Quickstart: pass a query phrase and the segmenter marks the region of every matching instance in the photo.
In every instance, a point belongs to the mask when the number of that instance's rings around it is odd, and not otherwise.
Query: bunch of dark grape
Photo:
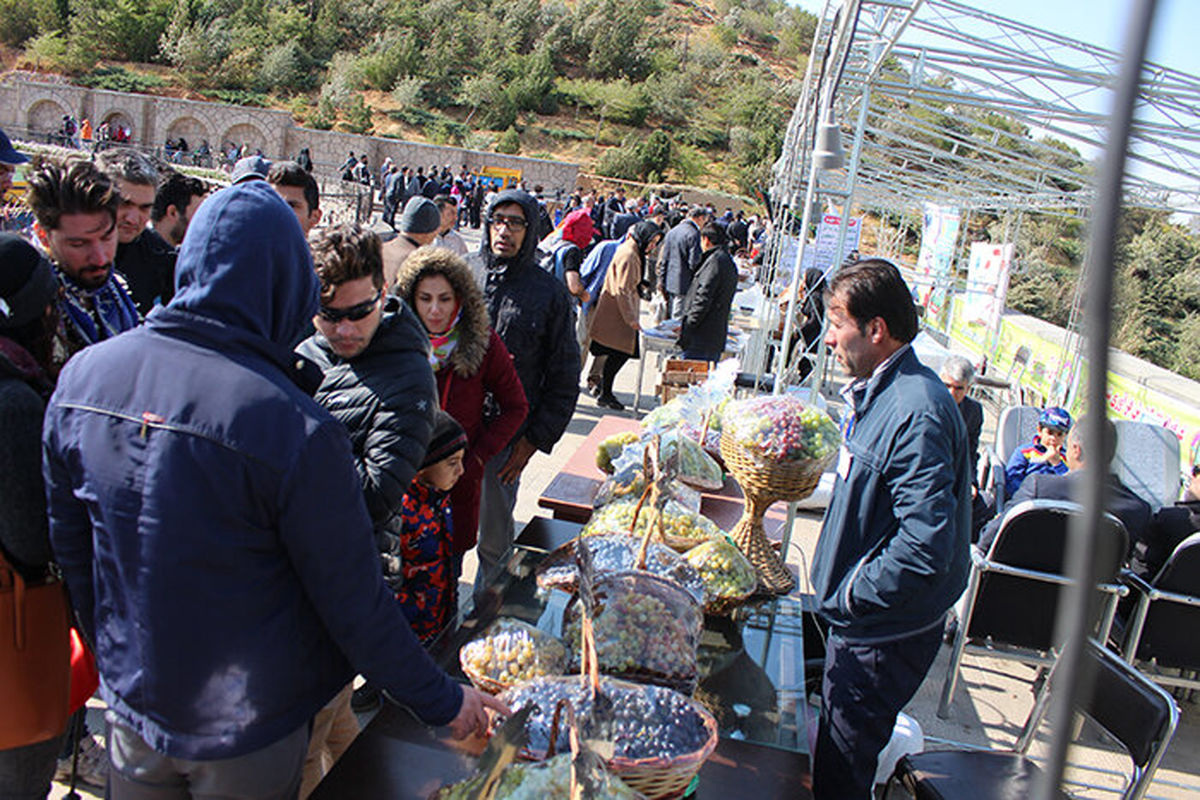
[[[586,738],[599,737],[613,741],[615,756],[628,759],[673,758],[699,750],[706,742],[708,735],[704,720],[693,701],[684,695],[669,689],[652,685],[642,686],[602,679],[599,690],[613,702],[612,720],[600,721],[598,729],[592,715],[590,688],[579,680],[539,679],[504,693],[501,697],[515,712],[531,702],[536,708],[527,725],[530,752],[544,753],[548,748],[554,708],[560,698],[566,697],[574,708]],[[569,746],[565,722],[560,722],[557,746],[561,750]]]
[[[621,534],[602,534],[586,538],[591,553],[593,568],[598,576],[634,569],[641,545],[640,540]],[[650,542],[647,554],[646,571],[673,581],[683,587],[697,602],[704,603],[705,585],[697,571],[675,551],[658,542]],[[578,583],[578,569],[574,550],[580,544],[578,539],[548,555],[539,565],[537,581],[541,588],[557,588],[573,592]]]

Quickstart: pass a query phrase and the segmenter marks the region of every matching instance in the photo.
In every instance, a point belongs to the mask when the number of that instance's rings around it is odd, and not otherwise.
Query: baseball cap
[[[6,133],[0,128],[0,163],[12,166],[28,162],[29,158],[15,149]]]
[[[235,164],[230,177],[231,183],[236,184],[248,180],[259,179],[266,180],[271,165],[270,161],[261,156],[253,155],[241,159]]]
[[[1039,427],[1061,430],[1065,433],[1070,431],[1072,420],[1069,414],[1065,409],[1055,406],[1045,408],[1039,418],[1038,423]]]

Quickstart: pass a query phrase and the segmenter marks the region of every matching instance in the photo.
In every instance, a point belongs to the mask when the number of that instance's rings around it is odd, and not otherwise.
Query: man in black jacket
[[[380,552],[384,579],[394,594],[402,583],[399,531],[388,523],[399,523],[397,515],[405,493],[424,459],[438,402],[425,333],[412,311],[397,298],[385,295],[380,239],[374,234],[349,224],[323,229],[311,245],[321,290],[321,307],[314,321],[316,332],[300,344],[296,351],[318,365],[325,375],[313,398],[349,431],[355,462]],[[327,747],[330,760],[337,760],[358,731],[351,712],[350,692],[347,686],[321,714],[314,725],[309,761],[320,763],[321,750]],[[368,710],[379,702],[378,690],[368,685],[353,695],[357,710]],[[306,762],[305,787],[315,786],[320,777],[319,767]]]
[[[521,473],[536,450],[549,453],[567,427],[577,403],[580,360],[572,306],[564,284],[539,266],[536,260],[537,239],[533,232],[539,216],[537,199],[520,190],[507,190],[498,194],[487,209],[480,250],[470,258],[473,272],[483,288],[492,323],[511,355],[529,404],[529,415],[511,443],[486,465],[481,490],[477,591],[483,589],[511,546],[514,534],[513,511]]]
[[[678,342],[684,358],[717,362],[725,349],[730,311],[738,280],[737,269],[726,247],[727,235],[722,226],[709,222],[699,231],[703,257],[688,289],[684,304],[681,329]]]
[[[157,303],[167,304],[173,295],[176,250],[152,228],[148,228],[160,178],[158,171],[146,156],[130,148],[117,148],[103,152],[97,159],[97,166],[110,177],[121,198],[117,216],[117,231],[118,245],[114,266],[125,278],[138,310],[144,317]]]

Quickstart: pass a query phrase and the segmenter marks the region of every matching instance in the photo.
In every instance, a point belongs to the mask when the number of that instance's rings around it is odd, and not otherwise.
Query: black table
[[[773,597],[724,617],[707,616],[700,644],[701,681],[695,697],[715,715],[722,739],[702,770],[696,796],[702,798],[742,797],[751,786],[756,798],[810,797],[807,742],[804,732],[804,632],[806,621],[801,601],[793,597]],[[426,798],[439,786],[470,775],[483,741],[454,742],[446,729],[428,729],[403,708],[387,702],[313,794],[313,800],[340,798]],[[498,616],[511,616],[536,624],[546,605],[537,590],[533,570],[544,554],[577,535],[579,524],[537,518],[524,528],[504,572],[495,583],[491,601],[474,610],[457,629],[449,631],[430,648],[436,660],[454,676],[464,681],[456,656],[461,646],[477,635]]]

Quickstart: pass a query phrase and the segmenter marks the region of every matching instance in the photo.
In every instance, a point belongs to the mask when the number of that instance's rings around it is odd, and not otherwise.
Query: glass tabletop
[[[694,697],[714,714],[722,737],[807,753],[804,644],[805,622],[801,599],[793,595],[756,599],[726,616],[706,615],[698,655],[701,679]],[[551,595],[537,588],[533,570],[551,546],[572,537],[581,526],[556,520],[553,535],[540,537],[536,546],[522,545],[523,533],[504,571],[491,583],[491,591],[457,628],[446,632],[431,648],[434,656],[450,674],[465,681],[459,665],[458,652],[462,645],[479,635],[496,617],[512,617],[536,625],[546,610]]]

